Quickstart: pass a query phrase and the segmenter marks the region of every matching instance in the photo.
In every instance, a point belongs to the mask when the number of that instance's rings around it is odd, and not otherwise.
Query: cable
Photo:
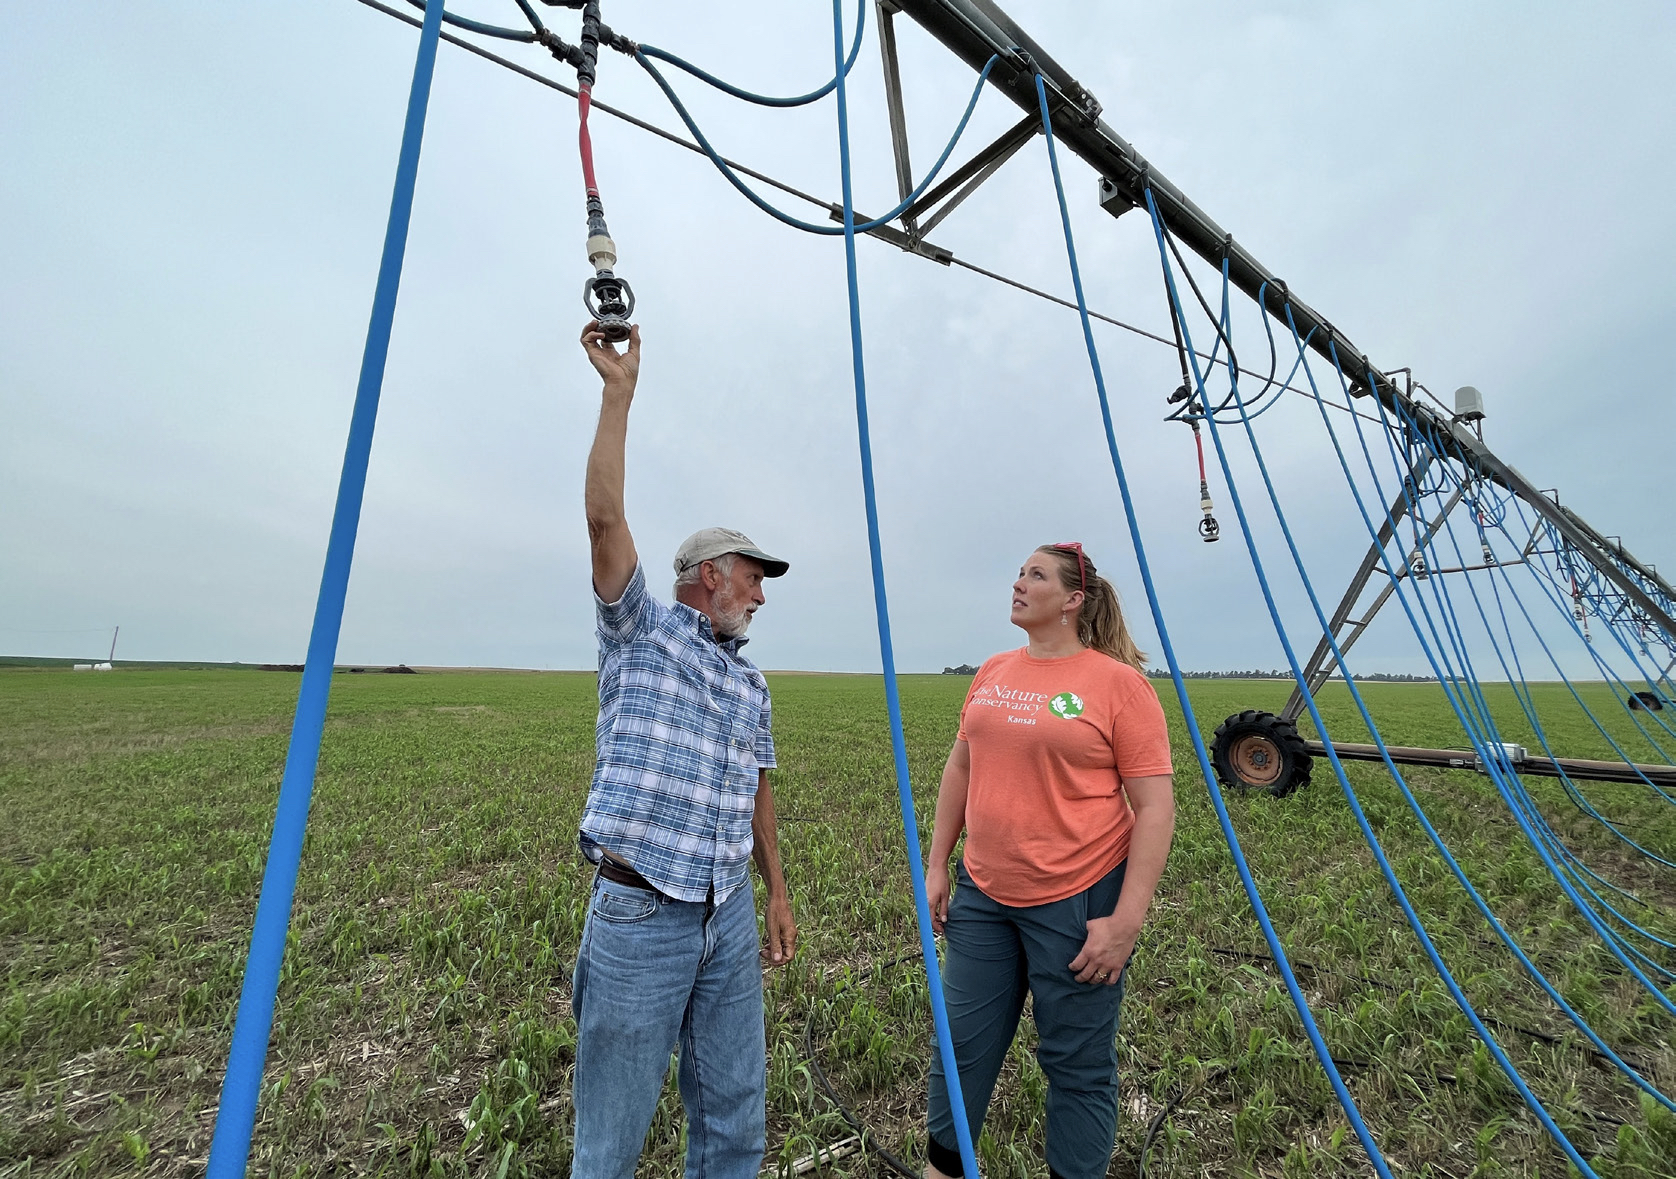
[[[867,407],[865,369],[859,295],[846,88],[843,69],[842,0],[833,0],[834,47],[846,278],[861,474],[881,658],[905,845],[937,1041],[956,1136],[966,1179],[980,1179],[941,983],[920,849],[893,650],[876,498]]]
[[[528,0],[515,0],[519,8],[523,12],[536,34],[538,40],[547,33],[547,29],[531,5]]]
[[[770,204],[742,181],[714,149],[669,83],[643,52],[636,52],[635,59],[650,75],[665,95],[703,152],[727,180],[743,195],[761,210],[782,223],[805,232],[826,236],[842,236],[846,232],[843,227],[804,221],[782,211]],[[998,57],[992,55],[980,72],[976,86],[955,131],[935,164],[917,187],[886,215],[853,226],[854,232],[865,232],[888,224],[913,205],[935,180],[962,136]]]
[[[107,626],[105,627],[68,628],[33,629],[0,627],[0,633],[23,634],[69,634],[100,633],[113,629]]]
[[[782,108],[796,107],[814,102],[832,91],[838,84],[837,76],[816,90],[795,97],[771,97],[753,93],[736,87],[671,53],[643,43],[640,48],[643,53],[677,67],[712,86],[736,98],[759,105]],[[853,43],[847,59],[841,64],[841,71],[846,77],[853,67],[862,46],[867,4],[865,0],[858,0],[856,25]]]
[[[813,1046],[813,1034],[816,1016],[815,1008],[812,1004],[805,1024],[803,1045],[805,1058],[811,1068],[817,1083],[847,1125],[860,1136],[865,1147],[880,1158],[891,1170],[907,1179],[923,1179],[923,1172],[882,1146],[876,1145],[873,1133],[849,1108],[837,1094],[821,1065]]]
[[[1176,258],[1180,269],[1201,307],[1211,321],[1218,338],[1218,346],[1226,346],[1229,354],[1231,371],[1238,370],[1230,334],[1225,324],[1220,323],[1204,297],[1172,236],[1166,232],[1165,240],[1171,252]],[[1199,391],[1207,408],[1209,404],[1208,394],[1201,383]],[[1217,408],[1225,409],[1228,402],[1226,398]],[[1187,338],[1184,324],[1181,328],[1183,340]],[[1179,307],[1175,313],[1179,319]],[[1223,259],[1226,263],[1226,252]]]
[[[523,42],[535,42],[540,39],[535,31],[503,28],[445,12],[441,18],[445,23],[487,36],[500,39]],[[407,0],[410,6],[424,11],[427,7],[426,0]],[[529,13],[533,21],[534,15]]]
[[[1137,1179],[1145,1179],[1147,1161],[1154,1141],[1163,1128],[1170,1114],[1190,1097],[1196,1095],[1233,1072],[1233,1065],[1224,1065],[1210,1072],[1191,1088],[1184,1086],[1168,1099],[1156,1115],[1150,1120],[1144,1135],[1137,1162]]]

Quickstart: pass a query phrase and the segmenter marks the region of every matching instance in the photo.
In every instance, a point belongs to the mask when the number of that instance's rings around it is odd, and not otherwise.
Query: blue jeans
[[[653,892],[596,878],[574,977],[572,1005],[579,1031],[573,1093],[576,1112],[573,1179],[633,1179],[673,1052],[679,1048],[679,1086],[688,1119],[687,1179],[756,1179],[765,1153],[765,1042],[757,923],[752,888],[745,883],[719,904],[673,900]]]
[[[1126,860],[1082,893],[1044,906],[1013,907],[996,902],[978,888],[960,863],[945,925],[944,994],[967,1117],[974,1142],[979,1136],[996,1080],[1018,1025],[1026,993],[1031,994],[1039,1041],[1036,1056],[1049,1085],[1046,1106],[1046,1161],[1054,1179],[1103,1179],[1107,1172],[1116,1130],[1118,1087],[1115,1035],[1124,984],[1078,983],[1069,967],[1087,939],[1086,920],[1112,914],[1122,889]],[[957,1176],[962,1169],[940,1053],[933,1042],[928,1116],[930,1161],[946,1175]]]

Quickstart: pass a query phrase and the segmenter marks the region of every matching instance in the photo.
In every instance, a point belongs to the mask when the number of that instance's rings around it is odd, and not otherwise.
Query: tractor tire
[[[1218,779],[1224,787],[1240,791],[1260,790],[1276,797],[1283,797],[1309,783],[1313,759],[1293,725],[1266,711],[1246,710],[1227,718],[1215,732],[1211,758]]]

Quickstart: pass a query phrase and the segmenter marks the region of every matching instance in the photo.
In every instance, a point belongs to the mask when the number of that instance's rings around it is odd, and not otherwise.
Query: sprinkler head
[[[606,339],[614,343],[628,340],[630,333],[629,317],[633,312],[635,301],[632,290],[627,282],[615,276],[608,270],[601,270],[591,279],[585,281],[583,291],[584,304],[592,318],[598,321],[600,330]]]

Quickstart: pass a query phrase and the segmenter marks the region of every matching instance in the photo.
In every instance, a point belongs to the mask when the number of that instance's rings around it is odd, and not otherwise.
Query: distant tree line
[[[1181,675],[1186,679],[1266,679],[1289,680],[1293,678],[1290,672],[1276,669],[1263,670],[1195,671],[1184,670]],[[1151,668],[1147,673],[1150,678],[1168,678],[1170,674],[1166,668]]]
[[[1290,682],[1293,678],[1289,671],[1278,669],[1262,670],[1196,671],[1182,671],[1183,679],[1285,680]],[[1436,682],[1435,677],[1402,673],[1373,673],[1369,674],[1357,674],[1352,677],[1356,682],[1398,682],[1405,683]],[[980,668],[967,664],[952,667],[945,667],[942,674],[974,675]],[[1168,679],[1170,674],[1166,668],[1149,668],[1146,673],[1151,678]],[[1342,675],[1335,672],[1329,679],[1343,679]]]
[[[1183,679],[1188,679],[1293,680],[1290,670],[1268,669],[1270,670],[1182,671]],[[1436,682],[1435,677],[1402,673],[1372,673],[1368,674],[1355,674],[1352,678],[1357,682]],[[1152,668],[1147,671],[1148,676],[1154,678],[1169,678],[1168,669]],[[1330,679],[1342,679],[1342,674],[1334,673]]]

